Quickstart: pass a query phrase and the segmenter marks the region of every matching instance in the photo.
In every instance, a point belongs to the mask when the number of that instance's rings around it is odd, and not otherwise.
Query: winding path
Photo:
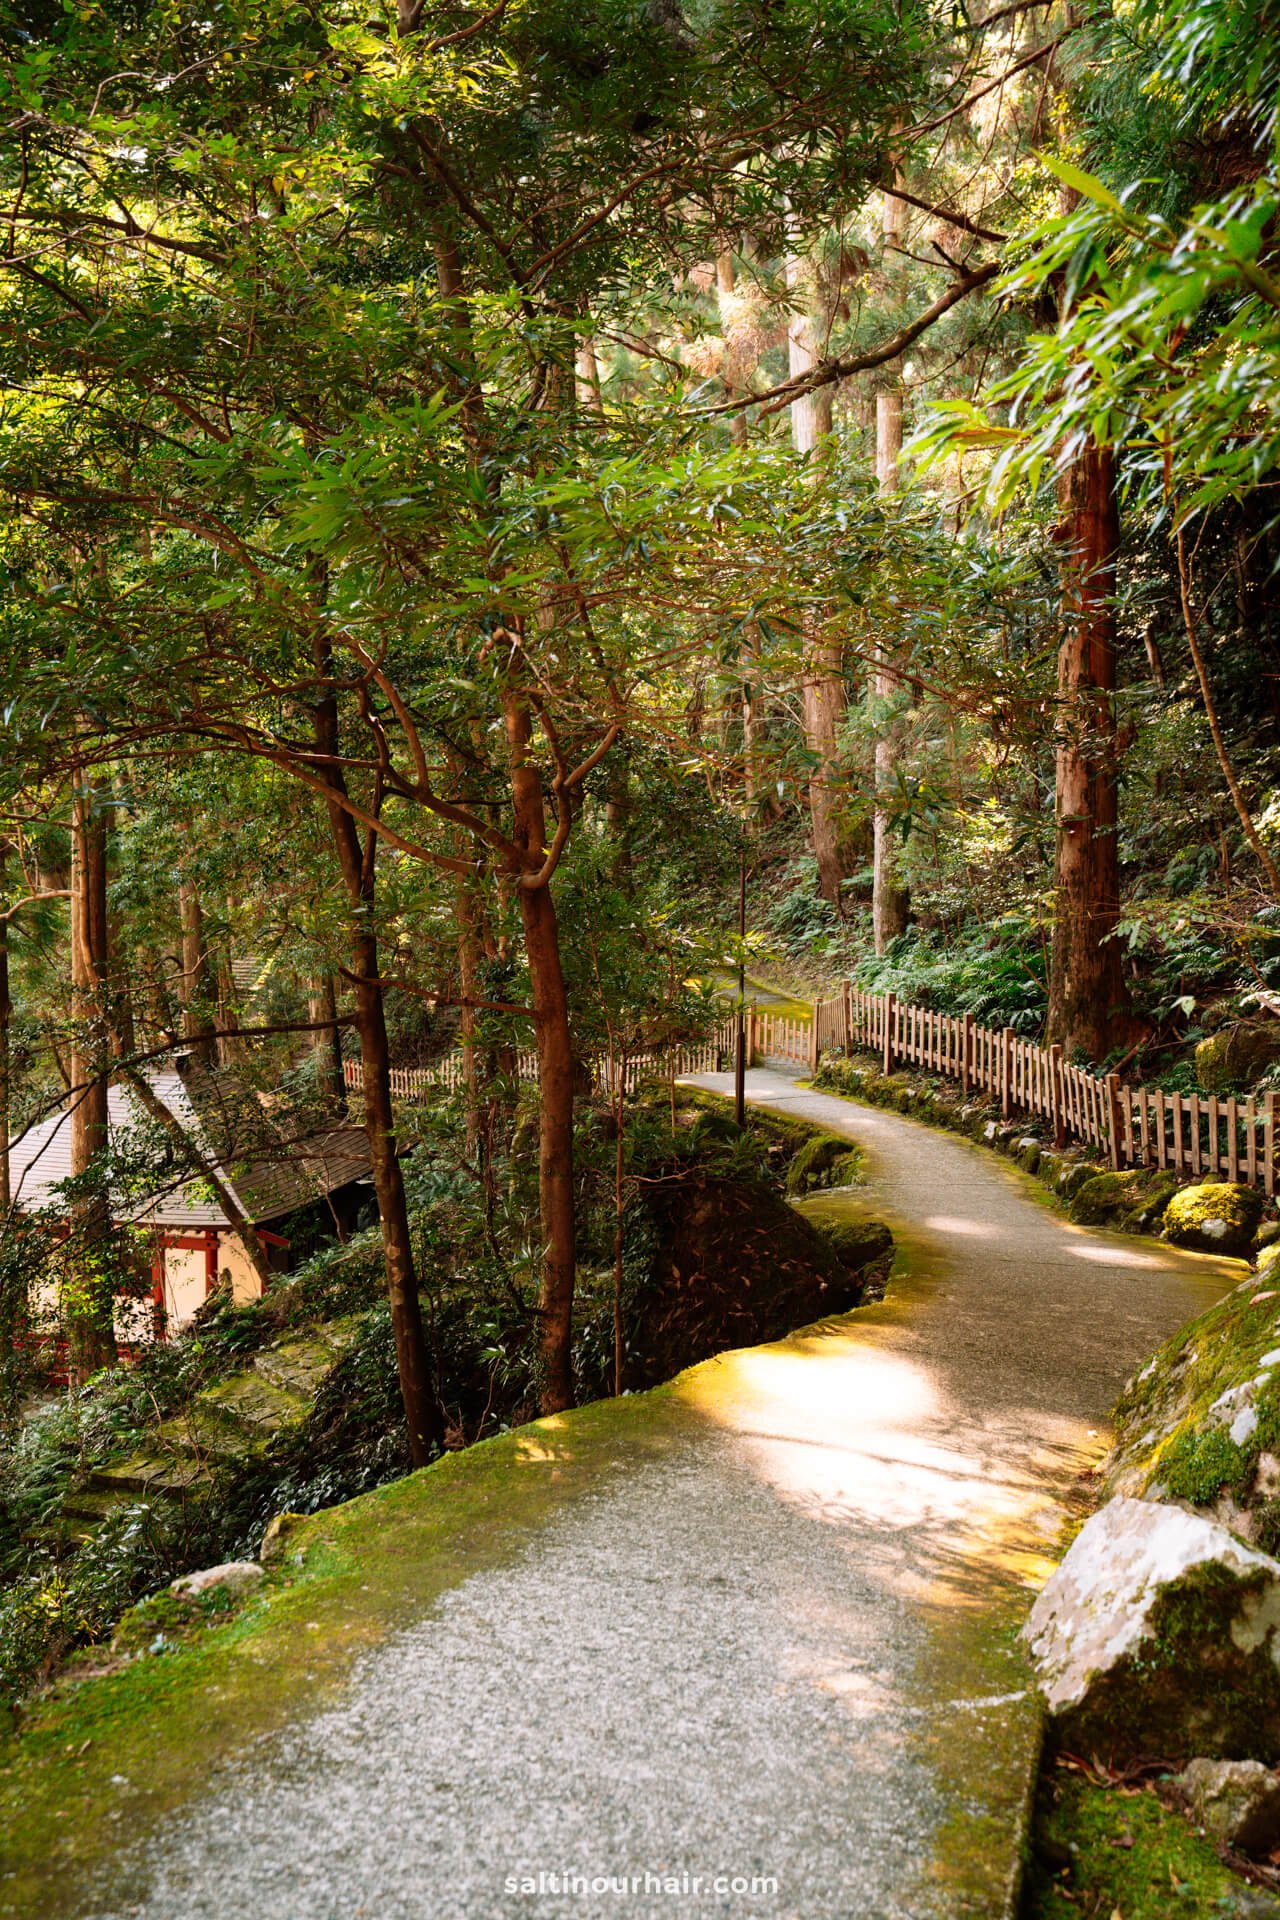
[[[750,1099],[815,1119],[866,1146],[872,1205],[892,1220],[905,1256],[886,1302],[777,1345],[721,1356],[661,1393],[627,1402],[590,1479],[499,1565],[465,1578],[363,1660],[330,1705],[205,1779],[193,1763],[193,1801],[158,1834],[127,1849],[90,1907],[113,1920],[464,1920],[731,1915],[736,1920],[984,1920],[1008,1914],[1040,1727],[1013,1638],[1081,1473],[1102,1449],[1104,1413],[1133,1363],[1240,1276],[1238,1267],[1070,1228],[1015,1171],[977,1149],[897,1116],[804,1091],[771,1072],[750,1074]]]

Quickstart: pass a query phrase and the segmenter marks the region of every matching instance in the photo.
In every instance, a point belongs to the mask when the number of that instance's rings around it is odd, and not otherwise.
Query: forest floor
[[[871,1180],[855,1199],[820,1194],[807,1207],[872,1206],[890,1219],[902,1249],[887,1300],[778,1342],[709,1360],[667,1387],[523,1429],[305,1524],[323,1552],[206,1650],[141,1662],[73,1693],[9,1782],[33,1814],[0,1911],[229,1920],[600,1915],[985,1920],[1010,1912],[1041,1730],[1015,1634],[1105,1444],[1104,1416],[1131,1366],[1240,1277],[1240,1266],[1072,1228],[1017,1169],[917,1123],[752,1072],[749,1097],[846,1135],[866,1148]],[[719,1874],[746,1885],[719,1895],[706,1882]],[[638,1875],[636,1892],[589,1883]]]

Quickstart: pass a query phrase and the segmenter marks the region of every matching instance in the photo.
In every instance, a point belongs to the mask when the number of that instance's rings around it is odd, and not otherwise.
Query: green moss
[[[786,1177],[786,1193],[795,1197],[817,1188],[850,1185],[862,1177],[862,1155],[847,1140],[831,1134],[820,1132],[811,1135],[800,1148],[789,1165]]]
[[[1115,1172],[1105,1172],[1091,1177],[1079,1186],[1072,1200],[1069,1216],[1078,1224],[1093,1225],[1104,1224],[1118,1214],[1130,1210],[1142,1198],[1140,1189],[1135,1189],[1126,1175]]]
[[[1097,1164],[1086,1162],[1072,1162],[1064,1165],[1059,1172],[1057,1191],[1060,1197],[1067,1201],[1073,1201],[1086,1185],[1101,1177],[1109,1177],[1106,1170]]]
[[[893,1234],[884,1222],[869,1218],[858,1219],[847,1216],[836,1219],[824,1219],[810,1215],[838,1257],[850,1268],[859,1272],[876,1261],[885,1259],[893,1253]]]
[[[1166,1237],[1174,1244],[1205,1251],[1242,1255],[1249,1251],[1261,1217],[1263,1203],[1262,1194],[1250,1187],[1222,1182],[1206,1182],[1182,1188],[1170,1199],[1163,1218]]]
[[[1221,1864],[1211,1845],[1196,1834],[1183,1817],[1167,1808],[1151,1790],[1119,1790],[1095,1785],[1077,1770],[1060,1766],[1047,1776],[1038,1799],[1022,1920],[1080,1920],[1081,1914],[1095,1914],[1106,1920],[1117,1912],[1126,1920],[1173,1920],[1180,1914],[1199,1920],[1260,1920],[1270,1912],[1280,1917],[1280,1904],[1249,1888]]]
[[[123,1615],[112,1639],[112,1653],[136,1653],[155,1647],[157,1641],[170,1644],[212,1624],[224,1621],[242,1605],[244,1596],[233,1592],[224,1586],[215,1586],[198,1595],[185,1598],[167,1589],[139,1603]]]
[[[1162,1455],[1160,1466],[1160,1481],[1171,1496],[1195,1505],[1210,1505],[1224,1489],[1241,1498],[1255,1469],[1257,1447],[1241,1447],[1233,1442],[1225,1428],[1216,1425],[1198,1430],[1186,1430],[1177,1435]]]
[[[1247,1504],[1252,1498],[1251,1477],[1260,1452],[1280,1452],[1280,1368],[1263,1369],[1261,1362],[1280,1349],[1280,1293],[1258,1285],[1252,1275],[1203,1314],[1180,1330],[1127,1385],[1114,1412],[1117,1442],[1105,1468],[1107,1492],[1146,1493],[1158,1484],[1195,1504],[1207,1504],[1225,1489]],[[1229,1390],[1249,1385],[1258,1424],[1242,1446],[1235,1447],[1225,1429],[1231,1422],[1215,1404]]]

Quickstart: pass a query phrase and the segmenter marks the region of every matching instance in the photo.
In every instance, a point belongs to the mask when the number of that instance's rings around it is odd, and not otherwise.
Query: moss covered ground
[[[1212,1846],[1148,1787],[1113,1787],[1098,1782],[1074,1764],[1059,1763],[1045,1774],[1037,1803],[1032,1855],[1027,1877],[1021,1920],[1159,1920],[1185,1915],[1192,1920],[1273,1920],[1280,1916],[1280,1899],[1243,1881],[1221,1861]]]

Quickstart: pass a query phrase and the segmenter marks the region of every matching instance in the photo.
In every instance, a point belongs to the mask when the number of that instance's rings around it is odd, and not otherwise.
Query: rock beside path
[[[1154,1755],[1176,1759],[1208,1754],[1273,1761],[1280,1757],[1280,1562],[1248,1549],[1215,1523],[1178,1508],[1119,1496],[1089,1519],[1035,1604],[1024,1632],[1050,1713],[1065,1746],[1118,1763]]]
[[[1280,1775],[1257,1761],[1220,1761],[1197,1757],[1178,1777],[1176,1783],[1186,1797],[1193,1818],[1216,1840],[1247,1853],[1265,1854],[1280,1844]]]
[[[254,1589],[263,1580],[263,1567],[256,1562],[232,1561],[201,1569],[180,1577],[171,1583],[171,1591],[180,1598],[193,1599],[210,1590],[219,1588],[234,1596],[239,1596]]]
[[[1204,1183],[1181,1188],[1170,1199],[1163,1216],[1165,1236],[1172,1244],[1200,1251],[1243,1257],[1249,1254],[1262,1215],[1263,1197],[1255,1188],[1224,1182]]]

